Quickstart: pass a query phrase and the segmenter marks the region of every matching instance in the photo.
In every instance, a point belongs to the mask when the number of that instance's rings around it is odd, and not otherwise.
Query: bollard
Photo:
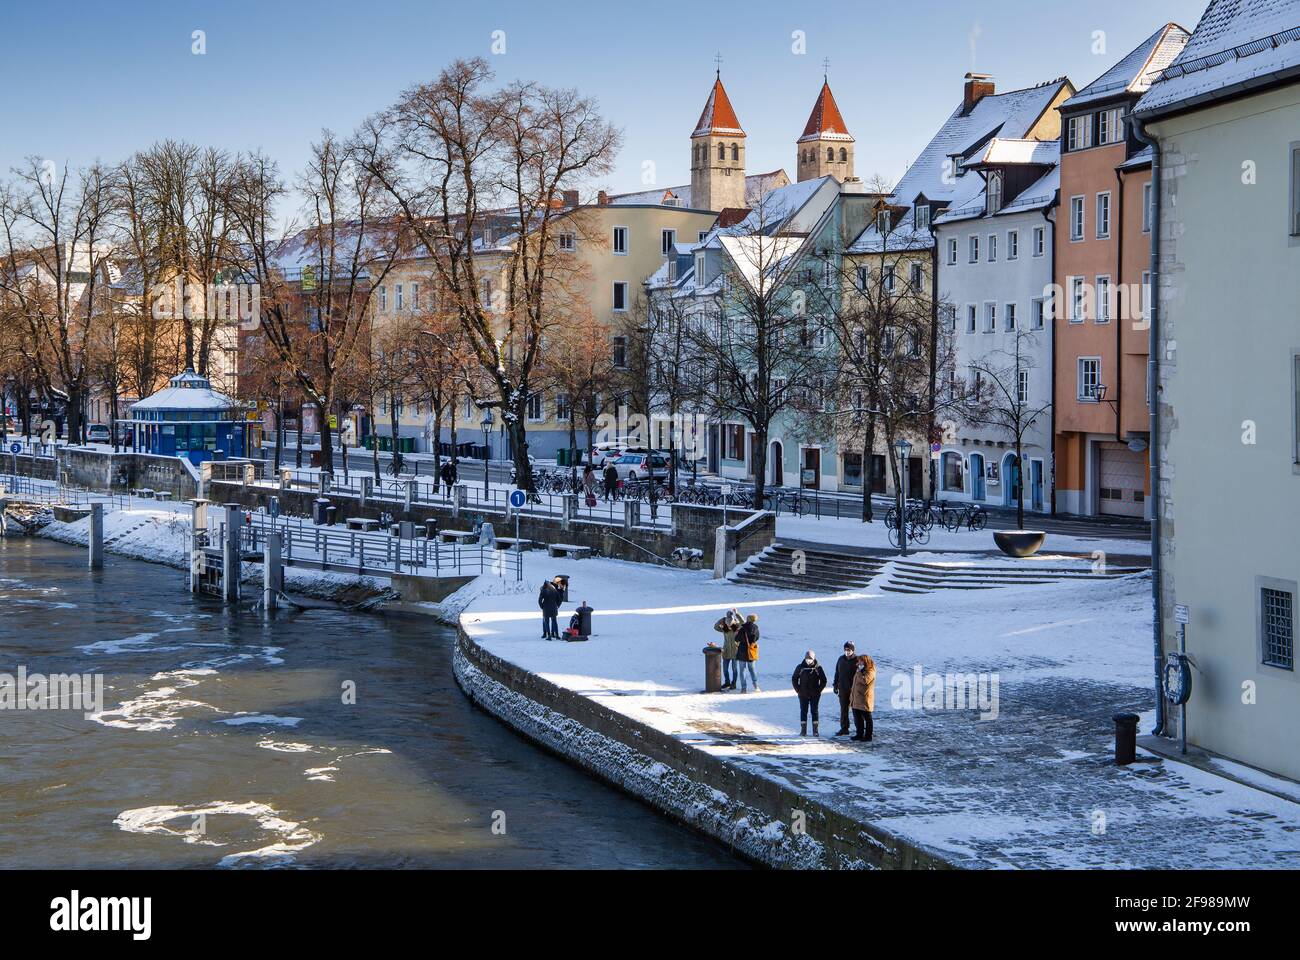
[[[562,507],[561,526],[564,531],[569,531],[572,527],[573,522],[577,519],[578,513],[578,498],[576,494],[564,494],[562,500]]]
[[[89,566],[90,570],[100,570],[103,566],[103,502],[95,502],[90,505],[91,509],[88,539]]]
[[[242,563],[240,549],[242,522],[242,510],[238,504],[225,504],[225,529],[226,537],[222,546],[223,552],[223,568],[222,578],[223,599],[232,602],[238,602],[240,598],[240,582],[242,574]]]
[[[705,693],[711,693],[721,692],[722,687],[722,649],[711,643],[703,649],[705,660]]]
[[[579,637],[586,638],[592,635],[591,621],[594,610],[584,601],[575,611],[579,616],[578,629],[577,627]]]
[[[373,497],[374,483],[374,478],[370,476],[364,476],[360,478],[360,485],[359,506],[366,507],[369,501]]]
[[[1133,763],[1136,758],[1136,735],[1139,717],[1136,713],[1121,713],[1113,716],[1115,727],[1115,761],[1117,765],[1125,765]]]
[[[265,611],[275,610],[278,605],[278,593],[282,584],[281,553],[281,534],[277,531],[268,531],[263,544],[263,606]]]
[[[204,562],[203,549],[206,544],[208,500],[203,499],[191,500],[191,544],[190,567],[190,592],[199,593]]]

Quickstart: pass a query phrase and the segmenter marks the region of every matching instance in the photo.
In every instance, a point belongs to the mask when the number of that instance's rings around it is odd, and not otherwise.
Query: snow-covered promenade
[[[970,868],[1087,868],[1294,867],[1300,863],[1300,805],[1283,796],[1295,786],[1240,767],[1229,771],[1235,780],[1140,750],[1136,764],[1115,766],[1112,714],[1142,712],[1142,730],[1151,729],[1149,575],[979,591],[945,590],[915,597],[866,590],[832,596],[786,591],[746,588],[701,574],[605,560],[553,561],[543,573],[571,575],[571,601],[560,617],[585,599],[596,609],[590,642],[542,641],[535,593],[473,596],[462,613],[461,683],[485,707],[557,750],[762,860],[781,865],[869,866],[871,857],[825,856],[823,822],[796,807],[759,814],[753,784],[767,784],[850,819],[936,862]],[[813,648],[829,674],[845,639],[876,658],[875,742],[862,744],[835,737],[839,704],[828,687],[821,701],[821,738],[801,737],[791,673],[806,649]],[[761,692],[704,694],[703,644],[718,638],[711,625],[731,606],[759,616],[762,637],[757,668]],[[624,738],[583,728],[538,701],[530,676],[583,699],[591,714],[626,720]],[[996,678],[996,702],[945,707],[923,698],[930,674]],[[689,772],[649,758],[652,736],[746,776],[691,786]]]

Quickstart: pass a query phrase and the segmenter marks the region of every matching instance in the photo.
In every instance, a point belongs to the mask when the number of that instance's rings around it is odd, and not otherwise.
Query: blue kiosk
[[[207,460],[245,457],[245,425],[241,408],[230,398],[213,390],[208,380],[188,369],[169,381],[169,386],[132,405],[130,411],[135,450],[163,456],[185,456],[196,466]]]

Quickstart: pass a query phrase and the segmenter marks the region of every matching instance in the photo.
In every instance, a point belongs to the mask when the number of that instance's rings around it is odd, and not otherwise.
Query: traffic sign
[[[21,451],[21,444],[18,442],[13,442],[10,446],[10,452],[15,455],[19,454]]]
[[[1184,604],[1175,604],[1175,622],[1182,624],[1188,624],[1190,621],[1190,610],[1188,605]]]
[[[522,508],[526,502],[526,494],[523,490],[515,489],[510,493],[510,504],[516,508]]]

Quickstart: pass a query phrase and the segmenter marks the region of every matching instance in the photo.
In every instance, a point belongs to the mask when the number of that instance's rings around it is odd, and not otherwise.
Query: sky
[[[979,4],[942,0],[802,5],[761,1],[681,4],[626,2],[476,0],[262,1],[231,0],[39,4],[0,0],[0,179],[29,154],[77,167],[96,160],[116,162],[157,140],[170,137],[237,151],[263,149],[278,159],[286,175],[301,169],[323,127],[343,134],[457,57],[485,56],[500,80],[527,79],[596,96],[607,119],[625,132],[614,173],[586,187],[622,192],[689,183],[689,136],[707,97],[719,55],[724,83],[746,133],[749,173],[783,168],[794,178],[795,147],[821,84],[824,69],[856,146],[856,174],[895,182],[956,105],[966,70],[993,73],[999,92],[1067,76],[1082,88],[1168,20],[1194,29],[1207,0],[992,0]]]

